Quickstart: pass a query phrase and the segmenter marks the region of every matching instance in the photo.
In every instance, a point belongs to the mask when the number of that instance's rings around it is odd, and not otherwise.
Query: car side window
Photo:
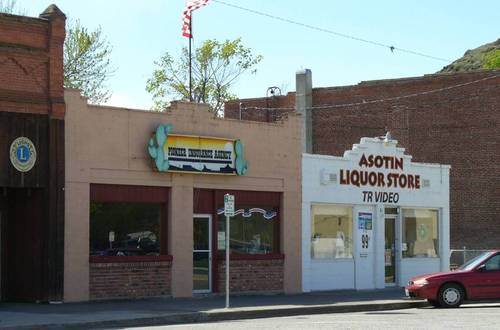
[[[499,271],[500,269],[500,254],[498,255],[497,255],[488,260],[485,264],[485,270],[488,271]]]

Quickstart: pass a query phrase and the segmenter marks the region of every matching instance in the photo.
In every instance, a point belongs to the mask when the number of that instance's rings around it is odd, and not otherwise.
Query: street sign
[[[226,194],[224,196],[224,215],[227,216],[234,216],[235,208],[234,202],[235,200],[234,195]]]
[[[225,250],[226,254],[226,263],[225,261],[226,275],[225,282],[226,286],[225,290],[226,298],[226,308],[229,308],[230,304],[229,303],[229,292],[230,288],[229,281],[230,274],[229,270],[230,266],[230,217],[234,216],[235,210],[235,200],[234,195],[226,194],[224,196],[224,213],[226,217],[226,246]]]

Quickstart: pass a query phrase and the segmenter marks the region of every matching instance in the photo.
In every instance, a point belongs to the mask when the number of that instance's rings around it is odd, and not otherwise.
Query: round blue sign
[[[23,137],[19,137],[14,140],[11,145],[10,150],[10,159],[12,164],[18,171],[22,172],[26,172],[32,169],[35,164],[37,155],[35,147],[33,143],[29,138]]]

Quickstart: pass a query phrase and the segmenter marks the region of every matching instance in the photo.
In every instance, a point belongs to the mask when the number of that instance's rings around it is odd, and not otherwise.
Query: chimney
[[[312,153],[312,108],[312,73],[310,69],[296,71],[296,112],[302,114],[302,150],[306,153]]]

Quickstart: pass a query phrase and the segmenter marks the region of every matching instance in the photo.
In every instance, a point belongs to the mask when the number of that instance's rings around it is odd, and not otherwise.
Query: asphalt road
[[[288,317],[229,321],[224,322],[161,326],[145,328],[132,328],[137,329],[159,330],[164,329],[180,329],[184,330],[191,329],[270,329],[274,330],[281,329],[289,330],[320,329],[447,329],[500,329],[500,304],[475,304],[473,305],[464,305],[458,309],[441,309],[427,308],[372,312],[307,315]]]

